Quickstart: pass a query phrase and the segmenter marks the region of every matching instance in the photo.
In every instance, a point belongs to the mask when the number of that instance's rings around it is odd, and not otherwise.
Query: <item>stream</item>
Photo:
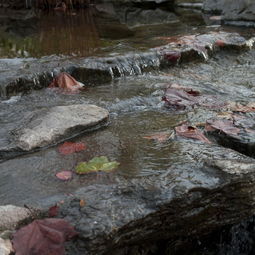
[[[58,151],[58,145],[34,152],[1,160],[0,165],[0,203],[7,204],[24,205],[47,208],[58,202],[74,196],[78,189],[92,185],[112,185],[119,179],[130,181],[137,179],[141,180],[166,173],[166,169],[176,166],[188,167],[191,161],[197,166],[192,166],[186,171],[176,171],[172,183],[181,183],[187,187],[192,187],[200,183],[207,183],[208,187],[220,182],[219,177],[212,175],[210,179],[205,175],[196,172],[195,167],[201,167],[200,154],[212,159],[211,153],[217,141],[211,136],[210,139],[214,145],[210,147],[198,146],[201,142],[173,136],[168,140],[161,142],[144,137],[163,132],[174,133],[174,128],[187,120],[194,125],[216,116],[216,110],[205,108],[189,109],[175,112],[168,109],[162,100],[166,88],[173,84],[191,88],[204,94],[217,96],[218,102],[240,102],[244,104],[255,101],[255,49],[248,51],[220,51],[205,62],[193,62],[159,70],[155,70],[139,75],[118,78],[93,86],[89,86],[78,94],[64,94],[48,88],[21,93],[5,98],[0,98],[0,143],[7,143],[6,133],[18,127],[20,122],[29,112],[61,105],[69,105],[85,103],[92,104],[105,108],[110,112],[110,123],[101,129],[84,134],[80,134],[68,141],[82,142],[87,146],[87,150],[69,155],[61,155]],[[254,29],[246,28],[225,27],[203,15],[197,10],[176,9],[173,13],[166,7],[144,10],[138,7],[123,9],[107,4],[92,7],[66,16],[61,13],[28,13],[32,17],[17,26],[17,20],[8,23],[1,12],[1,20],[0,55],[1,59],[39,58],[50,55],[53,59],[56,55],[71,61],[76,58],[111,56],[113,57],[128,52],[144,51],[165,44],[164,38],[172,36],[187,35],[220,31],[239,32],[246,38],[253,37]],[[245,221],[241,226],[230,227],[214,234],[216,246],[209,246],[211,239],[197,242],[193,254],[252,254],[250,247],[239,253],[230,248],[234,238],[241,239],[239,249],[246,237],[239,234],[226,237],[232,231],[247,231],[246,225],[252,226]],[[75,174],[72,180],[64,182],[56,178],[55,173],[65,170],[73,170],[79,162],[89,160],[96,156],[105,156],[120,163],[119,169],[109,174],[99,173],[80,176]],[[224,245],[218,236],[223,236],[226,240]],[[251,244],[251,236],[247,234]]]

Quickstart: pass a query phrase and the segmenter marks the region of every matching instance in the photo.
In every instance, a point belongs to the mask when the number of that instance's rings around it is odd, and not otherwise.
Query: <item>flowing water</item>
[[[255,62],[255,51],[241,53],[234,52],[220,53],[205,63],[193,63],[176,67],[162,71],[148,73],[143,75],[119,78],[99,86],[90,87],[78,94],[73,95],[63,94],[47,88],[22,95],[0,100],[0,107],[1,139],[5,139],[4,135],[7,130],[15,129],[26,113],[38,109],[47,108],[59,105],[67,105],[83,103],[91,103],[108,109],[110,113],[110,121],[109,126],[97,131],[81,135],[71,140],[85,143],[88,147],[86,151],[64,156],[58,153],[57,146],[7,160],[0,163],[0,198],[1,204],[31,204],[46,207],[69,196],[78,188],[88,184],[99,183],[112,183],[117,176],[128,178],[153,175],[163,171],[175,163],[182,164],[187,158],[182,155],[189,155],[190,147],[183,147],[179,141],[173,138],[163,143],[144,138],[156,133],[165,132],[173,133],[173,128],[182,122],[188,120],[192,123],[203,122],[215,114],[212,110],[200,109],[175,113],[165,108],[161,98],[164,94],[164,89],[173,83],[192,88],[206,94],[217,95],[219,101],[231,101],[248,102],[255,101],[255,76],[254,72]],[[114,55],[121,52],[141,50],[162,44],[161,37],[202,32],[223,29],[231,30],[234,28],[211,27],[206,25],[200,14],[193,12],[193,16],[177,16],[165,10],[156,10],[167,14],[165,24],[158,25],[160,21],[155,20],[154,24],[142,24],[139,19],[135,20],[128,16],[131,12],[119,13],[119,20],[125,19],[125,24],[118,22],[116,17],[110,19],[108,14],[101,14],[99,6],[84,11],[66,14],[41,13],[41,18],[33,24],[26,25],[26,34],[23,33],[25,29],[6,25],[1,28],[6,31],[1,35],[0,46],[0,56],[5,57],[36,57],[55,54],[68,56]],[[56,173],[63,170],[73,170],[78,162],[87,160],[99,155],[104,155],[121,163],[118,170],[107,175],[101,173],[83,176],[75,176],[71,181],[62,182],[55,177]],[[243,30],[248,37],[252,30]],[[109,7],[109,12],[115,11]],[[142,9],[136,12],[142,13]]]

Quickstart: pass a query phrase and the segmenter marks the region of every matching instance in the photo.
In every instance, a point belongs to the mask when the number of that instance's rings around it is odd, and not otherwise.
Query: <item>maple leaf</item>
[[[80,89],[80,88],[84,86],[83,84],[75,80],[70,74],[63,72],[62,72],[55,78],[49,86],[49,88],[56,88],[56,87],[64,90],[65,91],[76,91]]]
[[[77,233],[71,225],[66,221],[62,219],[47,218],[42,220],[35,220],[27,226],[23,227],[16,232],[13,236],[13,245],[16,255],[34,255],[32,254],[41,255],[63,255],[65,251],[64,247],[64,243],[77,235]]]
[[[79,174],[86,174],[86,173],[102,171],[107,172],[111,171],[118,167],[119,163],[115,161],[110,162],[107,157],[103,156],[99,157],[95,157],[89,161],[87,162],[80,162],[76,167],[76,173]]]
[[[184,109],[187,107],[202,106],[208,108],[220,108],[226,105],[226,103],[224,102],[219,102],[218,98],[214,96],[210,95],[200,95],[200,92],[189,89],[186,90],[185,88],[180,89],[172,88],[168,88],[166,91],[165,96],[162,97],[162,100],[165,101],[167,107],[171,107],[177,109]]]
[[[58,149],[59,153],[63,155],[68,155],[73,153],[82,151],[86,149],[86,148],[85,144],[81,143],[67,142],[65,142],[65,143],[59,146]]]
[[[71,179],[73,175],[72,171],[60,171],[62,172],[58,172],[56,175],[57,178],[63,181],[67,181]]]
[[[204,142],[209,144],[211,143],[200,130],[195,127],[189,126],[187,124],[183,124],[183,125],[176,127],[175,128],[176,134],[180,136],[182,136],[188,138],[196,139]]]
[[[206,125],[206,130],[209,131],[214,131],[216,130],[221,131],[226,134],[233,135],[238,135],[240,131],[240,129],[234,126],[233,121],[225,119],[222,119],[218,120],[207,120]]]

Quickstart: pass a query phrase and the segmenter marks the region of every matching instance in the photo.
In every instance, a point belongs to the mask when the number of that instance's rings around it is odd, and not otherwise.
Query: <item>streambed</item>
[[[162,99],[165,89],[172,84],[189,87],[204,94],[216,95],[219,102],[226,101],[235,101],[244,103],[254,102],[255,64],[255,50],[241,52],[231,51],[221,51],[207,61],[184,64],[167,69],[148,72],[142,75],[117,78],[110,82],[106,82],[97,86],[91,86],[80,93],[75,95],[65,94],[46,88],[1,99],[0,104],[1,139],[4,140],[8,131],[14,129],[28,112],[60,105],[70,105],[84,103],[94,104],[107,109],[110,113],[110,122],[108,126],[96,131],[85,134],[81,134],[70,141],[84,142],[87,146],[87,150],[66,156],[60,155],[56,146],[32,153],[3,160],[0,164],[0,200],[2,204],[28,205],[37,207],[46,208],[62,200],[77,200],[85,198],[89,205],[89,209],[82,212],[75,211],[76,205],[63,208],[63,216],[71,219],[83,234],[83,238],[93,239],[97,232],[110,233],[109,226],[119,228],[131,221],[155,212],[167,199],[176,198],[191,189],[204,188],[209,190],[220,187],[228,187],[230,177],[226,167],[226,173],[216,170],[215,166],[205,167],[203,160],[208,160],[223,156],[229,160],[254,164],[253,159],[246,157],[217,145],[216,141],[211,137],[212,145],[204,145],[197,141],[174,136],[163,142],[143,138],[150,135],[161,132],[168,132],[173,133],[175,127],[186,121],[193,124],[202,123],[216,115],[220,110],[205,109],[199,108],[175,112],[166,108]],[[86,161],[95,156],[104,155],[120,163],[119,169],[109,174],[101,173],[81,176],[75,175],[73,179],[67,182],[62,182],[55,177],[56,173],[63,170],[73,170],[79,161]],[[125,198],[126,208],[134,206],[134,210],[125,217],[118,219],[118,204],[121,200],[111,201],[116,195],[116,185],[120,186],[119,191]],[[81,242],[76,245],[80,251],[88,250],[95,254],[100,254],[89,244],[82,247]],[[84,219],[83,223],[77,220],[83,213],[90,217],[91,221]],[[194,26],[194,30],[216,30],[205,26]],[[115,222],[107,224],[103,223],[108,217],[117,217]],[[240,218],[252,215],[252,211],[246,213],[240,209]],[[100,212],[97,217],[89,211],[93,206]],[[233,213],[233,219],[230,218],[229,223],[235,223],[239,217]],[[110,54],[123,52],[123,48],[119,51],[113,46]],[[92,223],[98,217],[97,221],[102,223],[97,229]],[[86,223],[90,223],[88,232],[92,235],[86,236]],[[243,177],[242,182],[246,184],[251,177]],[[69,254],[77,254],[71,246]],[[142,198],[141,207],[136,209],[137,204]],[[213,229],[214,223],[208,223],[209,229]],[[131,194],[133,184],[137,193]],[[105,194],[105,198],[99,198],[99,194],[110,193]],[[169,190],[165,191],[161,186],[165,186]],[[248,38],[250,30],[245,31]],[[124,214],[126,210],[119,205]],[[129,45],[133,45],[131,36]],[[252,200],[247,198],[247,204]],[[94,235],[90,233],[96,229]],[[225,205],[230,207],[232,203]]]

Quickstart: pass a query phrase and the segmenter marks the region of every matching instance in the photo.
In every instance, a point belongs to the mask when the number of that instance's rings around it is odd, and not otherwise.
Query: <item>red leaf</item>
[[[193,107],[197,105],[198,105],[209,108],[220,108],[226,105],[226,103],[224,102],[219,102],[219,101],[216,96],[206,95],[200,95],[200,93],[191,89],[190,89],[186,91],[183,87],[182,89],[168,88],[164,97],[162,97],[162,100],[165,101],[167,106],[179,109],[184,109],[187,107]]]
[[[58,149],[59,153],[63,155],[68,155],[73,153],[82,151],[86,149],[86,148],[85,144],[81,143],[67,142],[65,142],[65,143],[59,146]]]
[[[211,143],[204,135],[200,130],[195,127],[189,126],[185,124],[182,125],[177,127],[175,127],[176,134],[180,136],[182,136],[188,138],[196,139],[204,142],[209,144]]]
[[[60,171],[62,172],[58,172],[56,175],[57,178],[64,181],[67,181],[71,179],[73,174],[72,171]]]
[[[168,52],[164,54],[164,58],[168,60],[170,62],[174,64],[176,64],[179,60],[181,57],[181,53],[179,52],[172,51],[174,52]]]
[[[207,120],[206,125],[206,130],[208,131],[212,131],[216,130],[224,132],[225,134],[234,135],[238,135],[238,134],[240,131],[240,129],[234,126],[233,121],[228,120],[224,119],[220,120]]]
[[[66,91],[76,91],[80,89],[80,88],[84,85],[75,80],[72,76],[67,73],[63,72],[64,73],[60,73],[52,82],[49,86],[50,88],[54,88],[55,87],[60,88]]]
[[[18,230],[13,236],[13,245],[16,255],[30,255],[34,254],[39,255],[63,255],[65,251],[64,246],[64,242],[70,240],[78,234],[71,225],[66,221],[62,219],[56,219],[48,218],[41,220],[35,220],[28,225]]]
[[[48,211],[48,216],[50,217],[54,217],[58,215],[59,208],[60,207],[56,205],[51,207],[50,207]]]
[[[216,46],[221,47],[223,47],[227,44],[225,42],[221,40],[217,40],[215,43]]]

